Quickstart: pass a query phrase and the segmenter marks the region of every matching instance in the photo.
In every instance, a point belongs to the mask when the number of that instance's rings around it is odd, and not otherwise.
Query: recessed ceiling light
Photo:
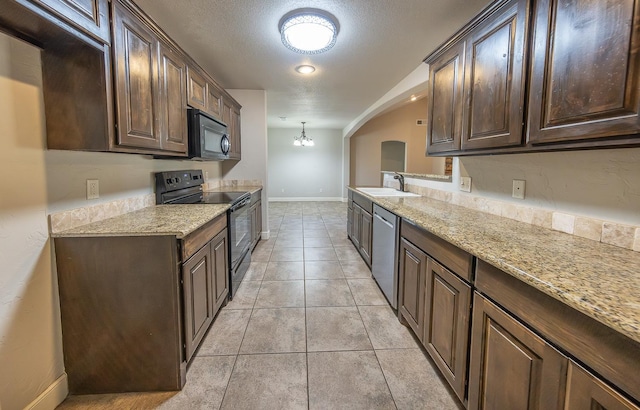
[[[417,100],[417,96],[413,95],[415,96],[411,96],[410,100],[413,102]]]
[[[285,46],[293,51],[302,54],[316,54],[324,52],[330,49],[334,46],[339,29],[337,20],[330,14],[322,10],[306,8],[307,9],[298,9],[286,14],[281,20],[279,26],[282,41]]]
[[[314,72],[315,71],[315,67],[311,65],[300,65],[295,68],[295,69],[298,73],[305,74],[310,74]]]

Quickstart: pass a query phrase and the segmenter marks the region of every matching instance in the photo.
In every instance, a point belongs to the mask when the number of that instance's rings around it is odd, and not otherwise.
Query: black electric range
[[[245,274],[248,269],[251,259],[250,245],[251,241],[251,226],[249,210],[252,195],[248,192],[203,192],[202,186],[204,182],[202,170],[187,170],[183,171],[168,171],[155,174],[156,192],[156,204],[170,205],[175,204],[231,204],[228,214],[229,272],[230,277],[229,284],[229,296],[233,297]]]

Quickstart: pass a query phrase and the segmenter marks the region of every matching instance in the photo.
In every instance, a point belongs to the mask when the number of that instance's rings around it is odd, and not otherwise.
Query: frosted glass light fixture
[[[305,128],[304,127],[306,122],[302,122],[302,132],[300,136],[294,137],[294,146],[313,146],[315,145],[312,139],[307,137],[305,132]]]
[[[326,51],[332,48],[335,44],[339,28],[337,21],[333,16],[326,12],[318,9],[310,9],[298,9],[286,14],[280,21],[279,27],[283,44],[288,48],[295,52],[302,54],[318,54]]]

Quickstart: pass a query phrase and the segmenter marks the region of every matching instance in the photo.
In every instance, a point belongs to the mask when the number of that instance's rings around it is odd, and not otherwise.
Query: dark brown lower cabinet
[[[594,376],[589,373],[574,362],[570,362],[568,370],[565,410],[637,410],[640,408],[635,405]]]
[[[360,246],[359,250],[363,258],[368,265],[371,266],[372,258],[372,214],[368,212],[363,210],[361,217],[361,225],[360,223],[361,235]]]
[[[568,360],[553,347],[483,296],[476,292],[474,298],[473,323],[471,341],[471,354],[469,378],[469,396],[468,409],[505,409],[550,410],[563,408]]]
[[[472,287],[433,259],[429,257],[427,261],[425,306],[423,343],[428,352],[461,401],[465,400],[469,334],[469,325],[471,306]]]
[[[179,390],[185,385],[187,364],[198,346],[217,312],[228,298],[228,251],[226,213],[181,240],[174,235],[143,236],[65,237],[55,238],[56,262],[60,300],[64,361],[71,394],[90,394],[147,391],[166,391]]]
[[[228,295],[228,252],[227,229],[224,229],[185,262],[183,263],[182,274],[184,302],[185,330],[185,348],[187,361],[189,361],[202,340],[213,320],[215,315]]]
[[[360,254],[362,258],[369,268],[371,268],[372,258],[372,224],[373,220],[372,213],[372,208],[373,204],[371,200],[353,191],[349,191],[348,210],[348,221],[347,230],[348,236]]]
[[[251,230],[251,250],[255,247],[261,238],[262,226],[262,209],[260,195],[261,197],[261,190],[256,193],[252,194],[252,203],[249,210]]]
[[[355,246],[358,250],[360,249],[361,233],[360,235],[361,229],[362,211],[364,210],[355,204],[353,204],[353,211],[352,230],[352,234],[351,239]]]
[[[424,322],[425,284],[427,269],[427,254],[402,237],[400,241],[399,270],[399,279],[398,312],[402,319],[406,321],[419,339],[423,342],[424,332]]]

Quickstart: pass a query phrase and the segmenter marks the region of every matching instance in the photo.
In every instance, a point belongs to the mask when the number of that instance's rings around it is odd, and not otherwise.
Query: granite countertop
[[[423,197],[372,197],[350,187],[350,189],[494,266],[640,343],[640,253],[536,226]]]
[[[53,237],[81,237],[104,236],[139,236],[174,235],[179,239],[184,237],[218,216],[225,213],[229,209],[229,205],[223,204],[219,205],[201,204],[186,204],[184,205],[158,205],[145,208],[115,217],[84,225],[75,228],[52,234]]]

